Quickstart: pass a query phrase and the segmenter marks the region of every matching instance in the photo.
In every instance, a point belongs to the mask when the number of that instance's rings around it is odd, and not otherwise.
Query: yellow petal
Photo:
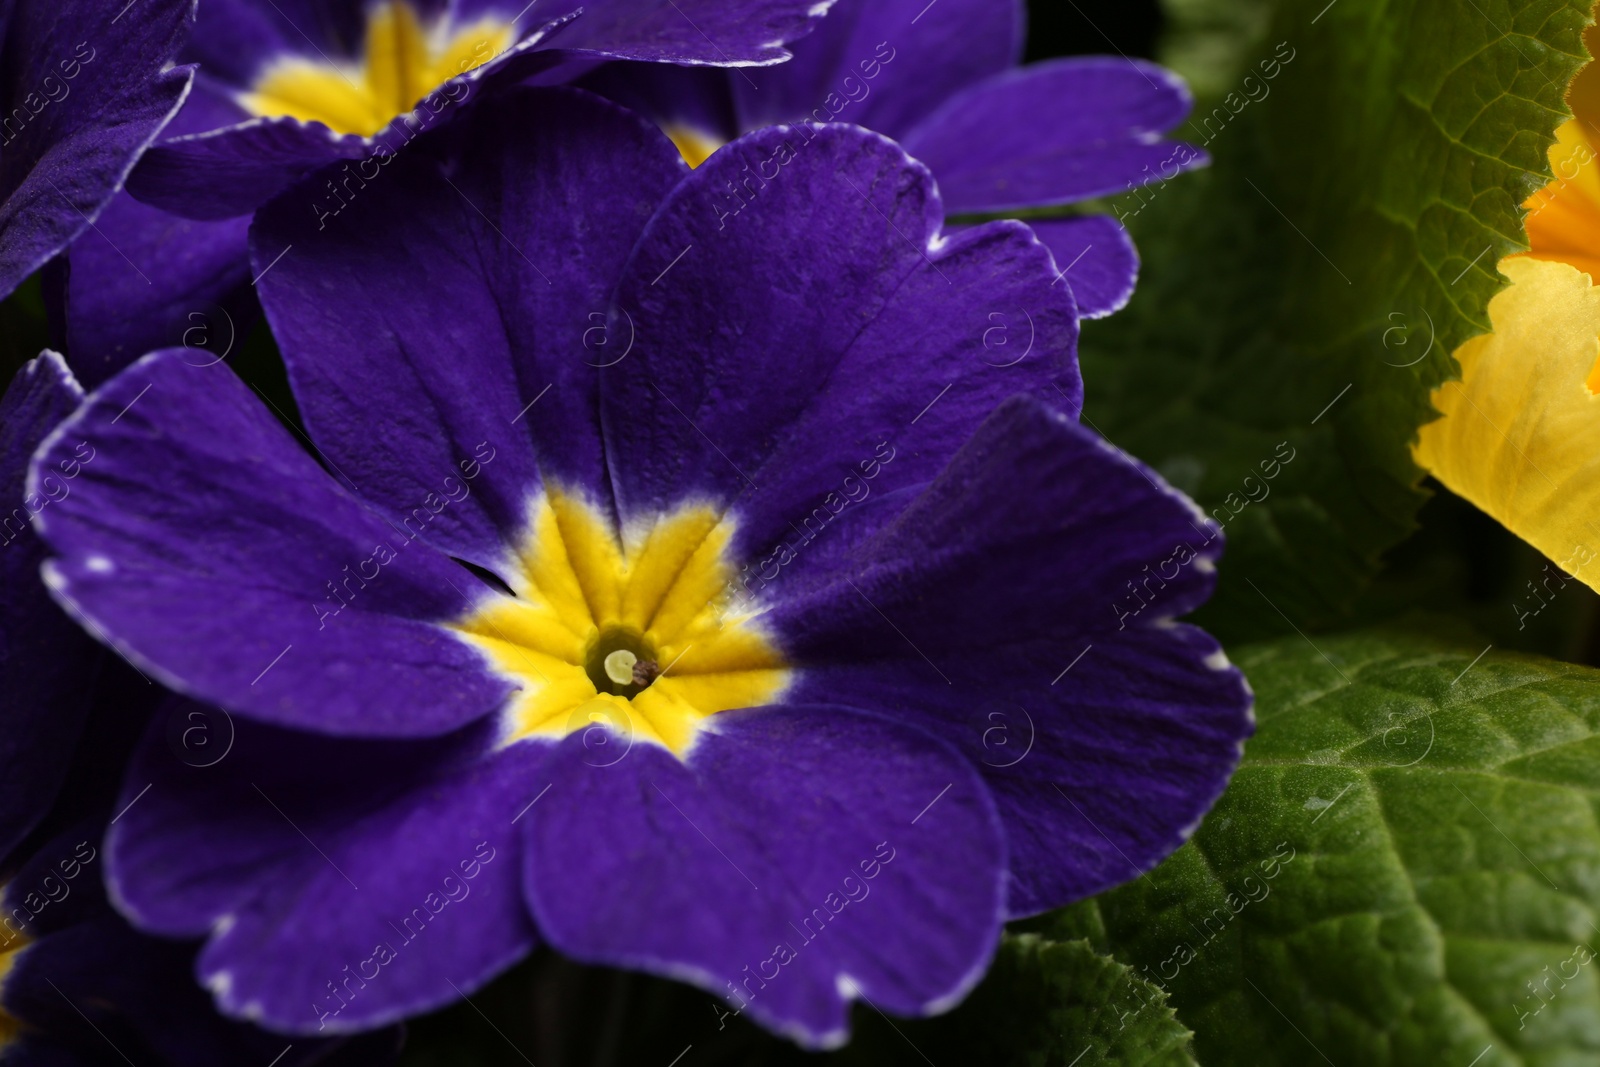
[[[1518,256],[1503,260],[1499,268],[1512,282],[1488,305],[1493,333],[1470,340],[1456,352],[1463,379],[1443,385],[1431,398],[1444,417],[1421,428],[1415,460],[1457,494],[1471,501],[1575,577],[1600,592],[1600,400],[1591,389],[1600,351],[1600,290],[1591,285],[1589,276],[1569,264]]]
[[[1563,124],[1557,132],[1557,142],[1547,151],[1554,179],[1523,203],[1528,212],[1524,220],[1533,258],[1569,263],[1590,274],[1591,278],[1600,278],[1600,161],[1600,156],[1581,122],[1575,118]]]

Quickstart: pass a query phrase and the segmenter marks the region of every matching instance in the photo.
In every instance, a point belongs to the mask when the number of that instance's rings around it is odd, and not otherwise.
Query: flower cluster
[[[1183,85],[1153,64],[1095,57],[1020,67],[1021,8],[1006,2],[595,0],[516,9],[490,1],[143,0],[135,18],[76,0],[19,0],[0,20],[8,69],[0,256],[6,292],[39,267],[63,347],[29,363],[0,402],[4,580],[0,638],[0,849],[8,870],[0,961],[0,1056],[99,1063],[80,1022],[166,1063],[264,1062],[373,1064],[393,1056],[401,1020],[468,996],[542,944],[580,961],[650,972],[698,985],[806,1048],[843,1043],[853,1000],[902,1016],[946,1011],[982,977],[1004,925],[1135,878],[1181,844],[1223,789],[1252,725],[1248,687],[1209,635],[1178,620],[1211,594],[1222,529],[1146,466],[1079,425],[1078,323],[1126,304],[1138,267],[1131,241],[1112,218],[980,219],[1102,197],[1205,160],[1163,136],[1190,108]],[[240,332],[262,316],[286,371],[293,411],[238,375],[221,352],[184,344],[195,308],[216,310]],[[983,707],[998,698],[1028,707],[1035,732],[1025,759],[988,763]],[[1161,580],[1160,612],[1107,612],[1172,545],[1198,545]]]

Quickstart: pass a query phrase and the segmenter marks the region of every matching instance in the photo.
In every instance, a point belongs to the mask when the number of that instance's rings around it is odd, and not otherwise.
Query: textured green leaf
[[[1117,443],[1153,463],[1225,523],[1231,546],[1218,596],[1200,618],[1226,639],[1256,638],[1338,619],[1386,549],[1405,537],[1423,498],[1407,444],[1431,412],[1427,395],[1453,371],[1452,348],[1487,327],[1486,302],[1499,286],[1496,259],[1523,245],[1519,205],[1549,174],[1543,152],[1564,115],[1563,88],[1582,61],[1589,0],[1279,0],[1264,39],[1252,45],[1226,93],[1203,101],[1179,135],[1207,145],[1214,167],[1117,200],[1145,257],[1140,289],[1127,311],[1086,328],[1082,348],[1088,419]],[[1189,29],[1217,6],[1188,0],[1174,14]],[[1296,458],[1264,478],[1282,441]],[[1185,32],[1182,48],[1204,50],[1205,33]]]
[[[925,1056],[937,1063],[984,1064],[993,1067],[1196,1067],[1189,1051],[1190,1033],[1175,1017],[1162,992],[1124,965],[1098,952],[1085,940],[1055,941],[1035,934],[1007,935],[985,980],[954,1012],[930,1020],[889,1023],[866,1012],[857,1012],[858,1032],[851,1046],[831,1059],[841,1064],[922,1063]]]
[[[1165,988],[1182,1020],[1195,1031],[1198,1059],[1210,1064],[1457,1065],[1592,1065],[1600,1061],[1600,770],[1600,671],[1527,656],[1487,651],[1475,642],[1424,637],[1412,626],[1309,641],[1297,636],[1249,647],[1237,657],[1257,687],[1259,730],[1226,794],[1189,844],[1151,874],[1039,924],[1058,937],[1086,936]]]

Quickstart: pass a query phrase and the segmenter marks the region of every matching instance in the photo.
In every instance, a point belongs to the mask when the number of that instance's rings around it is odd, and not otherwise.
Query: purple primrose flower
[[[1077,425],[1076,304],[1029,227],[1009,220],[948,232],[929,171],[884,137],[840,124],[767,128],[731,143],[692,172],[654,124],[577,89],[515,89],[427,136],[323,225],[324,171],[260,210],[250,239],[263,305],[281,345],[307,439],[299,441],[229,369],[175,349],[147,355],[99,389],[35,454],[35,486],[85,441],[97,457],[35,522],[55,553],[44,572],[52,591],[141,669],[187,696],[229,709],[239,728],[229,760],[203,769],[176,760],[153,727],[128,772],[123,803],[141,797],[108,834],[110,885],[121,910],[149,933],[206,940],[196,966],[223,1012],[291,1034],[369,1029],[466,995],[543,942],[575,958],[692,981],[808,1047],[843,1042],[852,999],[912,1016],[948,1009],[982,976],[1003,924],[1133,878],[1179,846],[1223,788],[1252,724],[1246,684],[1207,634],[1174,620],[1209,596],[1221,541],[1215,525],[1149,470]],[[772,175],[735,225],[723,225],[723,190],[762,166]],[[1136,580],[1159,605],[1132,618],[1119,606]]]

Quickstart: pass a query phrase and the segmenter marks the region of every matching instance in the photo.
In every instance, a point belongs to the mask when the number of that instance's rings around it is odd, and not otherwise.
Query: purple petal
[[[641,239],[617,292],[614,330],[631,323],[638,340],[631,357],[604,371],[602,403],[608,458],[622,519],[647,518],[690,497],[738,501],[743,554],[752,555],[794,535],[803,519],[855,490],[864,473],[892,460],[892,473],[872,490],[923,482],[936,474],[998,403],[1018,391],[1036,391],[1076,413],[1081,393],[1075,358],[1076,320],[1071,293],[1058,284],[1045,249],[1021,223],[1001,221],[940,238],[940,207],[927,172],[883,137],[841,126],[802,130],[775,127],[743,138],[707,161],[674,191]]]
[[[271,721],[322,732],[407,736],[441,733],[498,707],[508,685],[492,676],[477,653],[436,623],[462,616],[472,604],[473,576],[351,498],[295,442],[230,370],[202,353],[179,349],[148,355],[96,392],[38,451],[29,482],[37,487],[85,441],[90,451],[71,494],[36,521],[57,556],[45,568],[57,598],[79,610],[127,656],[174,689]]]
[[[59,313],[65,321],[68,359],[87,387],[93,388],[150,350],[181,345],[204,349],[220,360],[239,343],[259,312],[247,283],[250,279],[246,241],[248,216],[204,224],[167,214],[119,192],[97,221],[96,232],[76,241],[66,258]],[[163,136],[191,135],[236,120],[239,109],[201,76]]]
[[[951,95],[1013,66],[1021,57],[1024,34],[1024,4],[1014,0],[938,0],[937,7],[925,0],[840,0],[810,35],[794,44],[794,60],[773,68],[730,75],[743,129],[805,121],[845,121],[898,138]]]
[[[197,349],[194,361],[220,360],[238,344],[258,313],[248,287],[250,279],[246,240],[249,217],[207,223],[180,218],[119,193],[102,212],[93,233],[85,234],[69,250],[63,305],[69,359],[88,387],[93,388],[151,350],[182,345]]]
[[[192,0],[154,0],[126,19],[120,5],[94,0],[20,0],[9,5],[0,62],[0,115],[6,116],[0,160],[0,296],[7,295],[26,277],[82,233],[120,187],[140,152],[152,141],[177,108],[189,84],[190,70],[171,66],[192,13]]]
[[[1181,79],[1155,64],[1121,58],[1094,57],[1040,63],[996,77],[951,99],[902,138],[907,151],[934,170],[951,213],[1003,211],[1111,195],[1206,163],[1204,151],[1184,143],[1162,141],[1159,135],[1180,123],[1190,110],[1192,99]]]
[[[359,136],[335,134],[325,126],[287,118],[253,120],[205,134],[168,140],[149,150],[128,182],[129,192],[139,199],[171,213],[211,222],[250,214],[257,206],[317,168],[337,161],[367,157],[374,144]],[[403,136],[394,144],[402,146],[409,140]]]
[[[1132,296],[1139,271],[1138,253],[1125,229],[1115,219],[1105,216],[1087,216],[1074,218],[1029,220],[1036,235],[1051,251],[1064,282],[1070,286],[1082,318],[1101,318],[1123,309]]]
[[[107,840],[112,888],[120,908],[142,927],[165,936],[208,936],[197,970],[223,1012],[290,1034],[325,1035],[367,1029],[447,1004],[473,991],[534,948],[535,934],[521,898],[521,830],[513,821],[540,792],[547,747],[524,742],[496,752],[488,727],[423,742],[316,738],[239,721],[232,751],[214,767],[193,767],[175,759],[153,731],[130,767],[126,801],[147,782],[150,790],[118,821]]]
[[[782,45],[806,33],[825,6],[810,0],[677,0],[664,4],[659,0],[561,0],[539,12],[546,21],[572,13],[580,13],[551,43],[562,49],[585,52],[596,58],[626,59],[694,65],[737,66],[779,63],[791,55]]]
[[[724,714],[682,762],[655,746],[635,745],[624,760],[604,768],[585,763],[570,737],[552,763],[550,795],[528,815],[527,892],[540,928],[558,949],[581,960],[637,968],[691,982],[748,1008],[756,1018],[811,1048],[841,1044],[846,1036],[849,1001],[858,995],[884,1012],[931,1015],[959,1000],[982,973],[998,937],[1005,857],[989,794],[963,758],[919,731],[838,708],[787,706]]]
[[[23,486],[33,449],[81,404],[83,392],[59,355],[48,351],[19,370],[0,402],[0,497],[10,509],[0,516],[0,718],[6,725],[0,732],[0,858],[11,852],[48,812],[67,773],[76,742],[90,709],[100,650],[51,600],[38,574],[47,549],[35,534],[31,518],[71,497],[81,465],[77,456],[45,471],[33,493]],[[72,438],[67,453],[79,443]]]
[[[1008,910],[1015,917],[1062,905],[1147,870],[1181,844],[1224,787],[1251,727],[1247,686],[1207,634],[1170,620],[1199,606],[1214,586],[1221,531],[1147,469],[1071,421],[1023,397],[1004,406],[920,499],[839,567],[832,581],[776,606],[768,617],[790,656],[805,667],[793,700],[839,699],[932,730],[972,756],[995,793],[1008,834],[1012,887]]]
[[[191,90],[175,118],[162,132],[162,141],[204,135],[248,120],[252,115],[236,100],[234,91],[222,81],[202,70],[196,73]]]
[[[282,348],[305,424],[328,459],[397,524],[411,518],[431,494],[467,492],[426,527],[425,539],[456,556],[495,570],[513,553],[543,472],[602,492],[605,484],[596,403],[598,368],[626,350],[626,336],[607,344],[604,313],[618,272],[655,206],[686,171],[667,139],[642,119],[585,93],[524,89],[466,118],[450,137],[462,146],[448,170],[417,152],[371,168],[370,189],[357,168],[321,174],[263,208],[252,237],[262,299]],[[347,189],[348,202],[326,191],[324,178]],[[481,467],[479,481],[463,475]]]

